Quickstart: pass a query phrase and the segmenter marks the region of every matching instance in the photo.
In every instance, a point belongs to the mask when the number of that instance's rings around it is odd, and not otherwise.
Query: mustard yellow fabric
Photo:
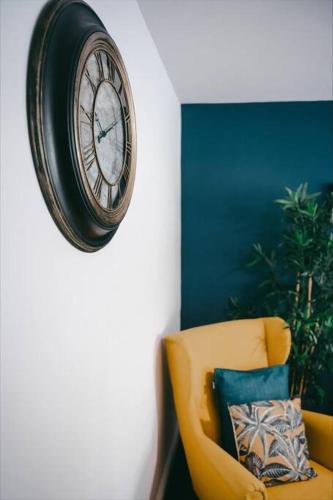
[[[268,500],[332,500],[333,496],[333,473],[329,470],[318,463],[314,461],[310,460],[310,465],[317,473],[317,477],[316,477],[304,482],[293,483],[289,483],[268,488],[267,489]]]
[[[276,486],[269,489],[219,446],[219,422],[212,395],[211,384],[214,367],[220,367],[247,370],[286,362],[290,349],[290,332],[281,318],[261,318],[257,319],[232,321],[194,328],[170,336],[165,339],[169,368],[180,432],[186,455],[194,489],[200,500],[259,500],[273,498],[268,496],[273,489],[282,487]],[[330,471],[321,466],[322,473],[316,479],[319,489],[323,487],[322,497],[317,496],[318,500],[325,499],[329,495],[328,482],[320,479],[326,478]],[[305,422],[306,428],[311,425],[310,451],[319,429],[314,422],[315,416],[309,425],[311,415]],[[327,450],[321,463],[329,466],[329,453]],[[320,446],[314,445],[315,453],[321,455]],[[298,487],[297,483],[283,486],[283,488]],[[301,500],[316,500],[311,498],[303,495]],[[311,484],[314,478],[301,484]],[[320,458],[315,455],[316,461]],[[288,500],[294,499],[289,496]]]
[[[305,426],[309,449],[311,458],[312,458],[324,466],[333,471],[333,418],[330,416],[318,413],[303,410],[303,418]]]

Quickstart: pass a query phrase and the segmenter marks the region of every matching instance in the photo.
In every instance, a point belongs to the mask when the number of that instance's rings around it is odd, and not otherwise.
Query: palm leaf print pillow
[[[239,461],[252,473],[267,486],[271,486],[287,482],[307,480],[318,475],[309,465],[309,454],[302,415],[300,397],[292,400],[279,401],[275,400],[228,406],[233,426]]]

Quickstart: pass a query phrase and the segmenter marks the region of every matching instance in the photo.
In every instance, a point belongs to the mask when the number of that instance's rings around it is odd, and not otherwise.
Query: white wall
[[[119,46],[129,73],[136,108],[138,139],[137,177],[131,204],[126,217],[111,244],[95,254],[86,254],[75,249],[62,236],[53,222],[42,197],[33,166],[28,137],[25,101],[28,48],[34,23],[44,0],[3,0],[1,4],[1,124],[2,136],[1,159],[1,208],[2,296],[1,311],[2,353],[2,438],[1,500],[140,500],[155,496],[167,450],[163,430],[173,419],[169,395],[164,400],[164,366],[161,350],[161,336],[179,328],[180,294],[180,113],[179,104],[136,2],[89,0],[91,5],[101,18]]]
[[[250,102],[279,101],[328,100],[333,98],[332,36],[333,28],[332,0],[184,0],[180,1],[164,0],[137,0],[181,102],[186,103]]]

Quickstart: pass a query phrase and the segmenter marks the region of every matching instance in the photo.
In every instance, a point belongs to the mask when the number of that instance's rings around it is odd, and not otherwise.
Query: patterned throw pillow
[[[279,401],[265,401],[236,405],[229,405],[229,411],[233,425],[239,460],[244,466],[267,486],[271,486],[287,482],[307,480],[318,475],[309,465],[309,456],[301,410],[301,402],[299,398],[291,400]]]

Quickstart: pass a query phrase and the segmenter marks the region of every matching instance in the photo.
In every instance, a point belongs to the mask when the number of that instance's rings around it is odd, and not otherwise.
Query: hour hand
[[[118,119],[113,122],[112,122],[110,126],[108,126],[105,130],[101,130],[101,131],[98,136],[98,142],[100,142],[102,138],[106,136],[110,130],[112,130],[116,124],[117,124],[119,120]]]

